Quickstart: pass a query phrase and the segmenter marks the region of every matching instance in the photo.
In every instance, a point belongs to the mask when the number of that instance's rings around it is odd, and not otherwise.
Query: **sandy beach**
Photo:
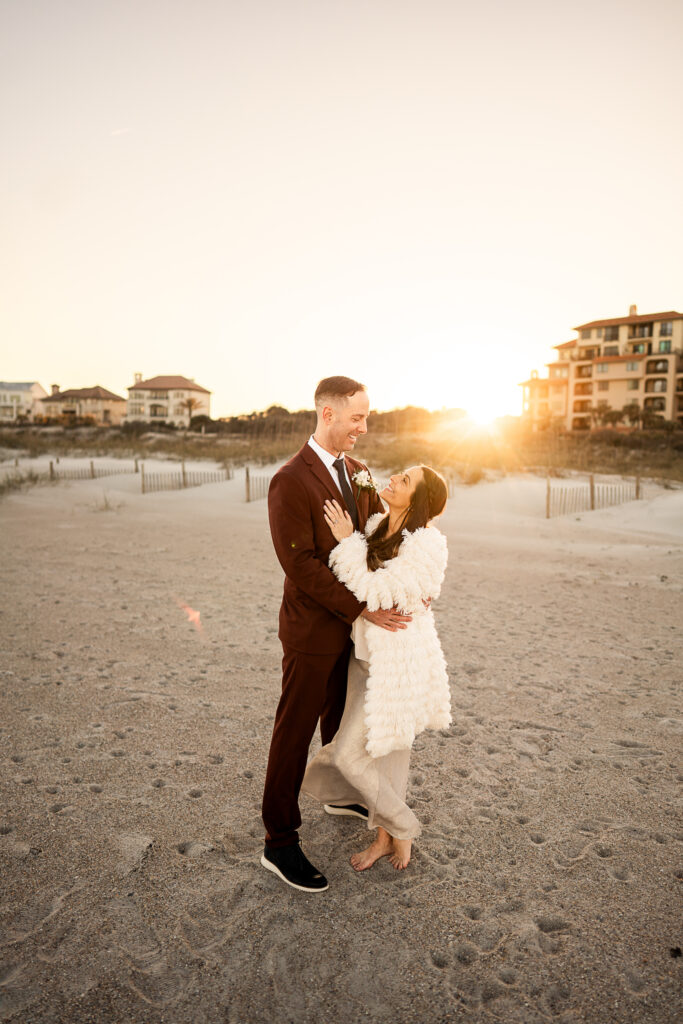
[[[683,492],[646,484],[642,501],[578,516],[544,519],[544,479],[514,476],[457,491],[441,521],[450,553],[446,584],[434,610],[452,682],[453,726],[418,738],[413,751],[409,800],[425,830],[404,873],[383,861],[364,874],[354,874],[348,859],[367,837],[360,821],[328,817],[310,799],[302,799],[304,850],[331,880],[328,893],[310,897],[287,888],[261,867],[260,798],[280,677],[277,620],[283,578],[270,544],[265,500],[246,505],[242,473],[232,481],[182,491],[142,495],[135,475],[40,486],[7,496],[0,503],[3,549],[0,691],[2,790],[0,817],[0,1020],[28,1022],[177,1022],[181,1024],[359,1024],[363,1022],[674,1022],[681,1012],[681,885],[683,880],[681,646]],[[199,631],[183,605],[201,612]]]

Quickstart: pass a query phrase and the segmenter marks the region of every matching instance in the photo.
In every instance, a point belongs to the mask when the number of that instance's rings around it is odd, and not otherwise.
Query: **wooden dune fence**
[[[127,474],[140,471],[137,458],[133,466],[121,465],[106,467],[98,467],[92,459],[87,467],[70,467],[64,468],[50,460],[48,474],[50,480],[72,480],[95,479],[116,475]]]
[[[265,475],[255,475],[251,473],[249,467],[245,468],[245,501],[250,502],[263,499],[267,497],[270,484],[272,477]]]
[[[639,477],[632,481],[621,481],[617,483],[596,483],[592,474],[587,484],[576,486],[564,486],[551,481],[550,477],[547,478],[546,501],[546,518],[585,512],[617,505],[641,499],[641,483]]]
[[[143,494],[163,491],[176,490],[200,486],[204,484],[222,482],[232,479],[232,470],[228,468],[213,471],[199,470],[186,470],[183,463],[179,472],[148,472],[143,465],[141,469],[141,489]]]

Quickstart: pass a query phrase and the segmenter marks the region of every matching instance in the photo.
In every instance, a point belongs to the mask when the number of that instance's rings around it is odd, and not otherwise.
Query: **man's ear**
[[[329,424],[333,420],[334,410],[329,406],[324,406],[322,414],[323,420],[325,424]]]

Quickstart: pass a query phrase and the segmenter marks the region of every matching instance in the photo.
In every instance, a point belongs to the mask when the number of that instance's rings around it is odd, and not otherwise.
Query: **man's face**
[[[365,391],[358,391],[344,402],[328,407],[329,411],[328,427],[331,446],[339,452],[347,452],[353,450],[358,437],[367,432],[367,418],[369,411],[369,400]]]

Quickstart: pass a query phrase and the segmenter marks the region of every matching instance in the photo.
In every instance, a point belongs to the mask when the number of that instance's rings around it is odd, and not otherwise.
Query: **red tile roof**
[[[48,396],[41,401],[45,402],[69,400],[74,399],[79,400],[89,399],[115,401],[125,401],[125,399],[100,386],[94,386],[94,387],[78,389],[70,389]]]
[[[683,313],[675,311],[668,311],[659,313],[639,315],[593,321],[578,326],[573,329],[578,331],[595,327],[608,326],[614,326],[630,324],[638,324],[646,322],[663,321],[678,319],[683,319]]]
[[[137,390],[167,390],[171,389],[192,390],[208,394],[212,393],[208,390],[198,385],[193,381],[183,376],[158,376],[136,383],[128,388],[128,391]]]
[[[576,346],[578,342],[577,343],[577,338],[554,346],[552,346],[556,349],[563,349]]]

